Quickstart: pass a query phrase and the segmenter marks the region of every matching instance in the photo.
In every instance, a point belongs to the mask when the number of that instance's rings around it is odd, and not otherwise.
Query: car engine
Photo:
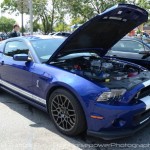
[[[67,70],[71,72],[87,78],[89,78],[89,79],[103,82],[118,81],[129,78],[137,76],[140,72],[140,69],[137,68],[129,65],[125,63],[115,60],[101,58],[93,57],[95,56],[91,56],[85,57],[87,56],[84,56],[80,57],[61,60],[54,65],[56,65],[61,68],[65,70]]]

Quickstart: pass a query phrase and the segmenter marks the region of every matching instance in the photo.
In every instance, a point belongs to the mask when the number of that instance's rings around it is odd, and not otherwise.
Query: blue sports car
[[[93,18],[80,27],[66,39],[62,37],[34,36],[12,38],[0,43],[0,88],[21,98],[25,101],[49,113],[55,125],[59,131],[67,135],[77,135],[86,130],[89,135],[96,136],[106,139],[112,139],[124,137],[131,135],[146,125],[150,122],[150,72],[138,65],[131,63],[107,57],[104,57],[108,50],[124,36],[130,31],[148,19],[148,14],[145,10],[133,5],[125,4],[119,4],[109,9]]]

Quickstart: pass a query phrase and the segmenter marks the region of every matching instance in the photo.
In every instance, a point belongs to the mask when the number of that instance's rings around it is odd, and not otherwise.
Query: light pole
[[[21,2],[21,13],[22,25],[22,37],[23,35],[23,11],[24,7],[23,4],[23,0]]]
[[[29,5],[30,19],[30,33],[32,36],[33,32],[33,9],[32,0],[29,0]]]
[[[2,2],[0,0],[0,19],[2,15],[1,4]]]

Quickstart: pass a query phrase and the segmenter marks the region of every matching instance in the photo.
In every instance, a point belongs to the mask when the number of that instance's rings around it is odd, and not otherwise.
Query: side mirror
[[[30,60],[28,55],[26,54],[15,54],[13,57],[14,60],[19,61],[29,61]]]

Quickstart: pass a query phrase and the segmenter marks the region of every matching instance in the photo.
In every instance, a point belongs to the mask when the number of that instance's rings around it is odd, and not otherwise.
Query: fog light
[[[114,120],[113,125],[113,126],[118,127],[123,127],[126,123],[126,121],[122,119],[119,118],[119,119]]]

